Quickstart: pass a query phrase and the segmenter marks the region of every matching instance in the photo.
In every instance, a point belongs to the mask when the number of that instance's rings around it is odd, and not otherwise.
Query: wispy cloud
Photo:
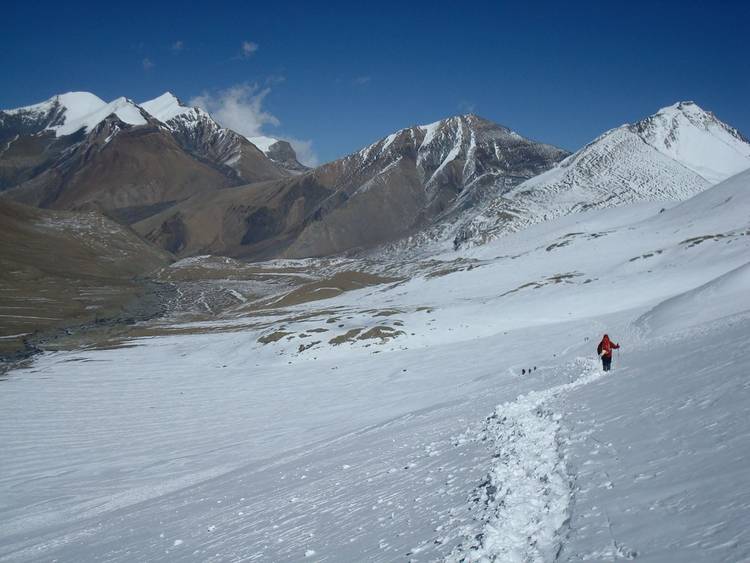
[[[368,75],[364,75],[364,76],[355,77],[352,81],[353,84],[359,86],[363,86],[368,84],[372,81],[372,77]]]
[[[170,48],[172,52],[177,53],[181,52],[184,48],[185,46],[183,41],[181,40],[177,40],[172,44]]]
[[[247,137],[263,135],[262,128],[267,125],[277,126],[280,122],[274,115],[266,111],[262,107],[265,97],[271,92],[270,88],[261,89],[256,85],[242,84],[211,93],[207,92],[190,100],[190,105],[201,107],[210,113],[220,124],[233,130]]]
[[[264,81],[265,85],[270,87],[284,83],[286,81],[286,77],[281,74],[272,74],[267,77]]]
[[[142,60],[142,64],[143,68],[145,71],[149,71],[151,69],[156,65],[152,62],[150,58],[147,57]]]
[[[280,125],[279,119],[271,113],[263,109],[264,100],[271,92],[270,87],[262,88],[254,84],[241,84],[225,89],[212,92],[205,92],[189,101],[190,105],[200,107],[208,112],[222,125],[246,137],[268,136],[285,140],[291,144],[298,156],[299,161],[309,166],[314,166],[318,164],[318,158],[314,151],[312,141],[295,138],[266,131],[267,127],[276,127]]]
[[[254,55],[259,49],[259,45],[253,41],[244,40],[241,45],[241,58],[248,58]]]
[[[459,111],[463,114],[475,113],[476,107],[476,103],[466,100],[461,100],[458,104]]]

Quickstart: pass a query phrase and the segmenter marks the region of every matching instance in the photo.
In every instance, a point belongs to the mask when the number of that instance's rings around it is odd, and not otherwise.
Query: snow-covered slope
[[[0,557],[9,560],[157,560],[500,561],[743,561],[750,558],[750,480],[745,463],[750,452],[750,393],[744,356],[750,341],[750,304],[743,289],[750,255],[750,171],[743,172],[679,205],[645,202],[566,215],[460,253],[458,261],[421,264],[427,274],[319,299],[283,294],[261,311],[252,311],[252,288],[234,313],[222,319],[171,326],[172,334],[129,339],[126,346],[47,354],[5,376],[0,401],[2,459]],[[600,372],[595,354],[597,339],[606,331],[621,345],[611,373]],[[713,293],[721,314],[685,319],[683,308],[699,311],[701,296]],[[276,266],[307,273],[316,261],[284,261]],[[323,283],[312,294],[332,289]]]
[[[151,115],[160,121],[166,123],[177,116],[197,111],[196,109],[183,105],[176,96],[170,92],[166,92],[157,98],[139,104],[144,109]]]
[[[126,98],[122,97],[107,103],[93,94],[86,92],[70,92],[55,96],[44,102],[33,105],[0,112],[0,126],[2,126],[3,113],[15,119],[43,125],[39,130],[49,130],[54,132],[56,136],[70,135],[82,129],[90,131],[109,116],[114,114],[124,123],[131,125],[146,125],[146,120],[137,105]]]
[[[271,146],[278,142],[280,140],[275,138],[264,136],[256,136],[254,137],[248,137],[248,140],[251,142],[263,152],[267,154]]]
[[[661,110],[654,115],[631,125],[624,125],[607,132],[548,171],[523,183],[509,193],[496,198],[479,212],[465,219],[456,236],[456,245],[481,243],[498,235],[542,220],[595,207],[607,207],[641,201],[657,201],[684,200],[713,184],[750,167],[750,143],[737,131],[691,102],[682,102]]]

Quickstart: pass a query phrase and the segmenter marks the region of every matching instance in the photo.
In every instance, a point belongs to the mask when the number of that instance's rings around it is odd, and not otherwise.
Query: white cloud
[[[246,40],[242,42],[241,49],[241,53],[244,58],[248,58],[258,51],[259,47],[257,43],[250,41]]]
[[[156,65],[148,58],[143,58],[142,63],[143,69],[147,71],[153,68]]]
[[[170,48],[173,52],[177,53],[181,52],[184,48],[184,43],[182,40],[178,40],[174,42]]]
[[[260,89],[255,85],[241,84],[213,93],[205,93],[190,100],[190,105],[201,107],[212,115],[222,126],[227,127],[247,137],[263,135],[262,128],[267,125],[277,126],[281,122],[272,114],[262,109],[262,105],[265,97],[272,91],[268,88]]]
[[[207,111],[220,124],[246,137],[267,136],[289,141],[297,154],[299,161],[308,166],[316,166],[319,162],[312,145],[312,141],[299,139],[266,131],[266,127],[276,127],[280,125],[279,119],[271,113],[263,109],[263,104],[267,95],[271,92],[271,88],[260,88],[256,85],[242,84],[214,92],[205,92],[201,95],[189,100],[189,105],[199,107]]]
[[[364,76],[360,76],[353,79],[353,84],[361,86],[368,84],[372,79],[372,77],[368,75]]]

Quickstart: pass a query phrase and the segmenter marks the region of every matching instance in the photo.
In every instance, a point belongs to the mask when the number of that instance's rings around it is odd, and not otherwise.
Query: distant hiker
[[[612,349],[620,349],[620,346],[610,340],[608,335],[604,334],[603,338],[597,347],[597,352],[602,360],[602,366],[604,371],[609,371],[611,366],[612,358]]]

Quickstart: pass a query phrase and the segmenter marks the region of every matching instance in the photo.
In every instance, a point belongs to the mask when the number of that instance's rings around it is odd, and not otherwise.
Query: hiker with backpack
[[[608,335],[604,334],[603,338],[597,347],[597,354],[602,358],[602,366],[604,371],[609,371],[611,367],[613,349],[618,349],[621,347],[610,340]]]

